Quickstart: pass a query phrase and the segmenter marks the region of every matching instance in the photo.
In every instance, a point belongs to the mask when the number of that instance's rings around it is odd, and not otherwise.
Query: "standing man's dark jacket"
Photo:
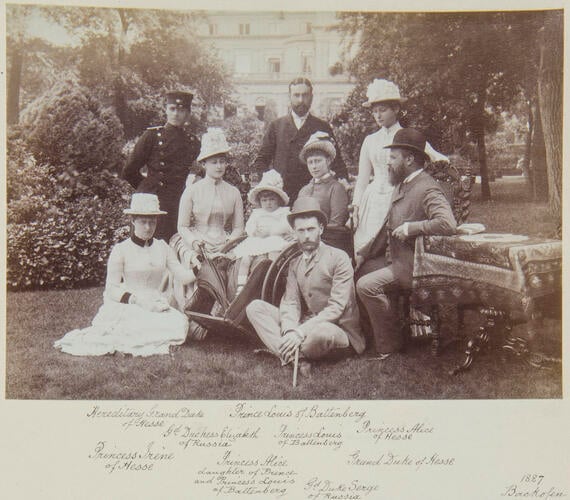
[[[161,208],[169,213],[159,220],[155,237],[164,239],[168,241],[172,235],[176,233],[179,203],[190,168],[200,151],[200,140],[186,129],[167,124],[166,125],[147,129],[138,141],[122,172],[122,177],[128,181],[138,192],[154,193],[158,196]],[[147,166],[147,177],[140,174],[143,166]]]
[[[299,190],[311,180],[307,167],[299,158],[299,153],[311,135],[315,132],[320,131],[327,132],[330,136],[334,137],[330,126],[327,122],[309,114],[300,129],[297,128],[290,113],[273,121],[269,126],[265,134],[261,148],[254,163],[254,168],[258,171],[265,171],[273,168],[279,172],[283,179],[285,192],[290,196],[291,205],[297,197]],[[336,144],[336,157],[330,169],[335,172],[336,178],[347,178],[347,171],[339,150]]]

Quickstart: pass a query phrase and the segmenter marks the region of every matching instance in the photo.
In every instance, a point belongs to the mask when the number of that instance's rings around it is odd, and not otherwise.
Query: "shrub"
[[[259,150],[263,137],[263,132],[264,124],[253,114],[247,114],[244,116],[234,116],[224,121],[223,128],[230,147],[230,163],[242,174],[249,175],[251,172],[251,166]]]
[[[124,203],[118,204],[109,200],[91,199],[84,198],[80,202],[65,204],[63,209],[58,209],[38,219],[25,223],[8,223],[7,230],[8,256],[7,261],[7,287],[14,290],[52,288],[66,288],[97,285],[104,284],[106,273],[106,263],[112,246],[128,235],[127,221],[122,213]]]
[[[106,262],[111,246],[125,236],[122,208],[127,205],[130,191],[125,182],[120,180],[116,174],[107,169],[79,171],[70,165],[54,165],[38,162],[28,149],[21,129],[12,129],[8,135],[7,162],[8,183],[7,230],[7,281],[9,289],[57,288],[100,284],[104,282]]]
[[[365,99],[365,94],[362,88],[357,87],[349,96],[346,102],[341,109],[330,121],[332,125],[335,136],[344,159],[347,163],[350,172],[356,176],[361,145],[364,139],[367,135],[378,129],[370,113],[367,109],[362,107],[362,103]]]
[[[113,110],[102,105],[88,89],[70,81],[65,81],[58,84],[26,107],[21,116],[22,130],[25,130],[25,139],[30,151],[38,163],[47,163],[53,165],[64,165],[79,172],[88,171],[96,172],[102,169],[118,170],[123,161],[121,150],[123,143],[122,127]]]

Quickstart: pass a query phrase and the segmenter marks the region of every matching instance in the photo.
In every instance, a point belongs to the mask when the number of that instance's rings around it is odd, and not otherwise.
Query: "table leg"
[[[465,353],[466,357],[462,364],[453,369],[450,373],[454,375],[468,369],[474,361],[475,357],[484,347],[488,346],[492,334],[496,335],[499,329],[503,332],[504,338],[501,347],[503,351],[511,354],[523,360],[527,363],[536,368],[549,369],[556,363],[561,363],[561,359],[547,356],[530,350],[528,339],[513,335],[513,326],[511,317],[507,312],[490,307],[483,307],[478,310],[485,318],[485,322],[479,329],[475,336],[469,339]],[[529,340],[535,337],[540,318],[536,314],[527,323]]]
[[[440,319],[439,310],[438,306],[433,306],[430,313],[431,317],[431,327],[432,331],[431,333],[433,337],[431,344],[431,352],[432,356],[439,356],[441,349],[441,324]]]
[[[470,367],[474,360],[476,355],[484,348],[488,346],[491,336],[491,332],[497,328],[498,323],[503,322],[506,317],[506,313],[491,307],[489,308],[482,307],[478,311],[485,316],[485,322],[479,329],[476,335],[469,339],[465,353],[466,357],[462,364],[455,367],[450,373],[454,375],[466,370]]]
[[[543,369],[551,369],[562,361],[560,358],[548,356],[540,353],[531,351],[528,342],[535,338],[539,325],[543,319],[539,314],[535,313],[527,323],[527,332],[528,338],[514,337],[512,334],[512,326],[509,325],[504,345],[501,347],[506,351],[520,358],[533,367]]]

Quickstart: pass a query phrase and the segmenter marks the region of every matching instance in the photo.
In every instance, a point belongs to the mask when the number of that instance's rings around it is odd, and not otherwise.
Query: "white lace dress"
[[[190,283],[194,278],[193,272],[183,268],[177,261],[173,250],[162,240],[152,240],[152,244],[142,246],[129,239],[116,245],[112,250],[108,263],[104,302],[89,327],[68,332],[65,336],[54,343],[55,347],[66,353],[81,356],[94,356],[120,352],[140,356],[147,356],[157,354],[169,354],[169,346],[182,344],[186,338],[188,327],[187,316],[171,307],[166,312],[154,312],[143,309],[139,305],[124,303],[131,293],[139,299],[159,296],[163,285],[167,280],[170,271],[179,279]]]
[[[292,232],[291,228],[287,220],[287,216],[290,212],[289,207],[279,207],[274,212],[269,212],[261,208],[254,209],[251,214],[247,222],[245,227],[248,237],[234,248],[233,252],[237,257],[262,255],[272,252],[278,252],[291,243],[284,239],[284,236]],[[266,236],[258,236],[261,230]]]

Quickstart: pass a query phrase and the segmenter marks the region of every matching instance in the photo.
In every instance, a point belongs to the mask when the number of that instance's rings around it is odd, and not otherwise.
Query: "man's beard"
[[[406,177],[406,173],[403,168],[400,166],[395,169],[389,168],[389,181],[392,186],[396,186],[402,182]]]
[[[314,242],[310,241],[311,242],[305,242],[301,243],[301,247],[302,251],[309,252],[311,252],[315,250],[318,246],[318,242]]]
[[[310,107],[304,103],[301,103],[291,107],[297,116],[303,116],[309,111]]]

